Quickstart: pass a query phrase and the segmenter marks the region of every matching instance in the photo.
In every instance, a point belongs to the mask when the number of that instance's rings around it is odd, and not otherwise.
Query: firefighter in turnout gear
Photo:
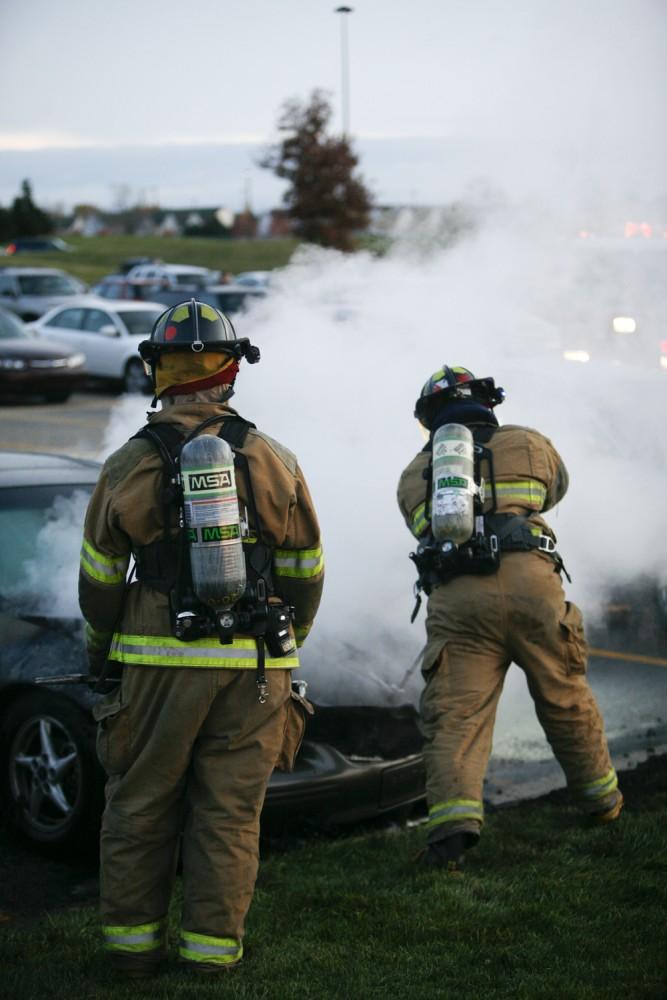
[[[309,704],[292,689],[291,671],[299,666],[298,650],[314,620],[323,587],[323,559],[318,522],[306,482],[294,454],[241,417],[228,405],[241,358],[257,362],[260,352],[245,339],[238,339],[228,318],[210,306],[191,300],[164,312],[140,349],[162,407],[142,430],[106,460],[86,514],[78,593],[86,624],[90,666],[106,695],[93,710],[98,721],[98,754],[108,776],[101,840],[101,912],[105,946],[117,971],[128,976],[153,975],[165,955],[166,919],[182,834],[183,907],[179,959],[189,971],[227,971],[242,959],[245,918],[252,898],[258,863],[259,816],[273,767],[291,769],[303,735]],[[223,608],[208,607],[200,578],[208,563],[195,564],[193,540],[222,575],[240,543],[245,555],[220,592],[233,595]],[[221,470],[186,472],[187,439],[197,444],[220,446],[233,463]],[[208,594],[218,581],[208,579]]]
[[[412,555],[419,573],[418,587],[428,593],[427,640],[422,665],[425,682],[420,709],[427,774],[428,837],[422,863],[456,872],[463,866],[465,850],[477,842],[483,821],[482,787],[491,747],[496,709],[508,668],[513,661],[525,672],[537,715],[577,803],[597,823],[609,822],[619,815],[623,801],[607,747],[602,717],[586,678],[586,647],[581,611],[564,597],[560,575],[564,567],[555,549],[555,536],[541,515],[560,501],[568,489],[568,472],[551,442],[539,432],[522,426],[499,425],[493,409],[505,396],[493,379],[477,379],[468,369],[444,367],[429,378],[416,404],[415,415],[430,435],[428,443],[401,474],[397,496],[402,515],[419,544]],[[472,504],[471,536],[455,542],[434,538],[432,520],[459,527]],[[476,482],[459,473],[468,435]]]

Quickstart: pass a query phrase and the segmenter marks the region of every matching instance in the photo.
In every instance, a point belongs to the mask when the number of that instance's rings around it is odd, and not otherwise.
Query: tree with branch
[[[279,178],[287,180],[289,185],[282,199],[293,222],[296,234],[306,241],[347,251],[355,248],[355,234],[367,227],[372,200],[371,195],[361,176],[354,172],[359,162],[346,136],[336,137],[326,133],[333,112],[330,103],[323,92],[315,90],[307,106],[294,99],[284,103],[277,127],[283,135],[282,141],[271,147],[260,162],[260,166],[272,170]]]

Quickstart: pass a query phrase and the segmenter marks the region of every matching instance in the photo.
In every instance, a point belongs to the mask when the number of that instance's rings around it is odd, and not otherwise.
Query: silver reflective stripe
[[[159,934],[149,932],[141,934],[106,934],[106,940],[115,945],[130,945],[146,943],[153,941],[159,942]]]
[[[129,556],[115,559],[107,557],[95,550],[85,538],[82,544],[80,560],[81,569],[88,576],[98,582],[109,584],[124,583],[129,563]]]
[[[162,922],[130,926],[115,926],[107,925],[102,927],[106,950],[125,952],[129,954],[144,953],[160,949],[162,947],[164,932],[164,926]]]
[[[176,641],[160,642],[160,637],[156,637],[154,642],[149,641],[149,637],[132,637],[115,634],[108,658],[127,663],[144,663],[156,665],[173,666],[255,668],[257,661],[257,648],[254,640],[238,640],[229,645],[201,645],[197,642],[183,643]],[[299,666],[298,654],[278,658],[267,656],[265,664],[267,668],[291,669]]]
[[[437,803],[430,807],[427,826],[434,826],[457,820],[475,820],[481,824],[483,820],[483,804],[477,800],[455,799]]]
[[[613,769],[601,779],[588,785],[579,788],[580,794],[588,798],[604,798],[617,788],[618,782],[616,773]]]
[[[230,946],[216,945],[194,941],[182,937],[181,942],[181,948],[204,956],[238,956],[240,949],[239,945]]]
[[[304,569],[317,567],[321,561],[321,557],[309,558],[301,558],[297,556],[291,556],[289,557],[276,557],[274,561],[276,567],[291,568],[299,568]]]
[[[217,660],[242,659],[254,659],[255,651],[251,648],[220,645],[202,647],[189,643],[181,649],[155,644],[145,644],[125,643],[120,639],[114,639],[112,647],[113,652],[117,652],[142,656],[161,657],[174,661],[185,661],[203,658]]]
[[[462,806],[452,806],[430,813],[429,818],[431,820],[436,820],[445,816],[450,817],[456,817],[470,814],[470,812],[481,815],[481,810],[474,807],[460,805]]]
[[[413,513],[411,521],[413,534],[418,537],[425,531],[428,526],[428,522],[425,513],[425,503],[420,503]]]

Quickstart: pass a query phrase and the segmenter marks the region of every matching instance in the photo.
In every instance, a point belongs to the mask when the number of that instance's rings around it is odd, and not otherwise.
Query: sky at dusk
[[[285,99],[306,100],[316,87],[331,94],[334,130],[341,131],[341,30],[346,26],[349,52],[350,128],[365,178],[380,203],[442,204],[484,184],[537,197],[548,196],[563,177],[583,198],[635,203],[655,215],[664,202],[667,155],[665,53],[667,46],[667,6],[663,0],[437,0],[358,0],[351,15],[335,14],[335,4],[321,0],[245,0],[244,4],[206,0],[156,5],[140,0],[69,0],[65,5],[39,0],[0,4],[0,84],[4,98],[0,112],[0,205],[13,199],[23,176],[31,178],[38,201],[49,205],[91,201],[109,208],[123,196],[169,206],[223,204],[237,211],[247,197],[257,210],[279,204],[282,186],[256,163],[260,154],[276,137],[276,120]]]

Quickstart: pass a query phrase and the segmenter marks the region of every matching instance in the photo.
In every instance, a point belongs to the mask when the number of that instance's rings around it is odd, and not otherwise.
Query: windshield
[[[178,285],[189,286],[202,287],[209,283],[212,283],[215,275],[198,272],[180,272],[171,274],[172,281]]]
[[[247,296],[243,293],[221,293],[215,296],[217,307],[227,314],[233,314],[239,312],[245,307]]]
[[[21,294],[42,296],[51,295],[71,295],[80,293],[80,287],[76,281],[64,275],[50,274],[36,274],[32,275],[24,275],[17,277]]]
[[[54,614],[77,615],[76,596],[79,555],[85,514],[92,486],[84,485],[57,485],[6,488],[0,491],[0,598],[23,602],[29,597],[30,603],[51,609]]]
[[[155,323],[164,310],[160,309],[154,310],[118,310],[117,314],[120,318],[131,335],[149,335]]]
[[[0,312],[0,339],[16,339],[21,338],[28,339],[28,335],[24,330],[20,321],[10,314]]]

